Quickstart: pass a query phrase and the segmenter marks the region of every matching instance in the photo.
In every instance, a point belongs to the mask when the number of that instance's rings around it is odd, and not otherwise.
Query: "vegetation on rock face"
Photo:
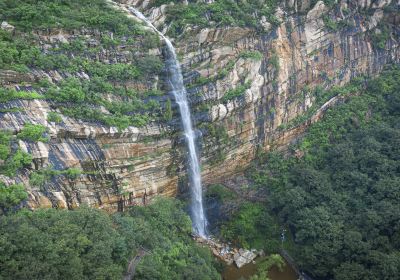
[[[47,132],[47,128],[41,125],[25,124],[24,128],[17,134],[17,138],[28,141],[35,142],[41,141],[42,142],[47,142],[49,139],[43,135]]]
[[[239,57],[246,59],[252,59],[257,61],[262,60],[263,56],[263,54],[259,51],[245,51],[241,53],[240,53]]]
[[[400,164],[399,151],[400,127],[400,70],[396,68],[385,72],[378,78],[370,81],[366,90],[360,95],[349,97],[348,101],[328,111],[321,121],[312,125],[305,136],[294,148],[300,157],[284,158],[281,154],[273,153],[261,158],[248,173],[254,189],[264,189],[268,197],[266,205],[249,204],[227,223],[225,231],[235,233],[226,237],[243,239],[242,244],[257,245],[269,227],[262,226],[267,219],[262,216],[277,215],[280,224],[289,230],[289,247],[285,246],[299,263],[302,268],[318,279],[393,279],[399,275],[400,261],[400,210],[399,206],[400,188]],[[244,232],[237,230],[250,229]]]
[[[47,121],[57,123],[61,123],[62,121],[62,117],[58,114],[54,112],[49,112],[47,117]]]
[[[102,211],[83,207],[72,211],[66,211],[53,209],[39,210],[33,212],[25,211],[1,217],[0,222],[0,257],[2,265],[0,272],[0,279],[120,279],[127,268],[129,262],[141,249],[145,249],[147,253],[141,260],[136,269],[135,279],[220,279],[213,265],[213,260],[209,251],[196,245],[190,236],[191,230],[191,223],[189,218],[182,209],[182,205],[175,200],[165,199],[160,199],[149,207],[135,207],[125,213],[119,213],[112,216]],[[1,189],[0,185],[0,203],[3,202]]]
[[[28,197],[28,196],[23,185],[19,184],[15,184],[13,185],[7,186],[2,182],[0,180],[0,209],[4,212],[19,204]]]
[[[22,30],[27,31],[39,29],[43,30],[48,29],[57,28],[69,30],[74,30],[82,28],[93,28],[105,31],[109,31],[122,35],[132,35],[141,30],[134,21],[129,20],[126,16],[121,16],[121,12],[111,9],[105,0],[62,0],[58,1],[48,0],[2,0],[0,3],[0,18],[7,21],[11,24]]]
[[[251,85],[251,81],[250,81],[240,85],[239,85],[234,89],[228,90],[225,94],[222,99],[223,102],[226,103],[236,98],[243,96],[247,89],[249,89]]]
[[[259,21],[263,16],[272,24],[278,24],[279,22],[274,14],[279,1],[274,0],[260,1],[257,0],[243,1],[220,0],[209,3],[205,3],[201,1],[185,4],[180,1],[176,1],[175,5],[169,6],[167,10],[167,21],[171,23],[171,25],[168,32],[172,35],[176,35],[182,32],[186,25],[187,24],[195,25],[200,27],[219,26],[231,26],[252,27],[258,29],[261,27]],[[154,5],[166,4],[164,1],[155,1]]]
[[[24,75],[36,70],[56,71],[64,78],[36,81],[31,83],[33,87],[25,90],[0,89],[0,103],[16,99],[40,99],[45,98],[57,101],[56,105],[64,115],[91,121],[99,121],[107,125],[125,129],[128,125],[143,126],[151,121],[162,120],[160,104],[151,97],[156,91],[149,82],[162,70],[163,64],[158,56],[148,54],[148,49],[159,47],[159,39],[157,35],[144,30],[140,24],[113,8],[103,0],[87,1],[51,1],[47,0],[33,1],[0,1],[0,18],[17,27],[13,33],[0,29],[0,69],[17,71]],[[60,38],[47,41],[43,35],[50,30],[61,31]],[[117,54],[122,47],[127,61],[121,61]],[[105,108],[110,114],[103,114]],[[91,34],[90,39],[83,34]]]
[[[16,139],[10,132],[6,131],[0,131],[0,173],[9,176],[15,176],[17,170],[30,165],[32,161],[32,156],[29,154],[23,151],[18,147],[16,143]]]

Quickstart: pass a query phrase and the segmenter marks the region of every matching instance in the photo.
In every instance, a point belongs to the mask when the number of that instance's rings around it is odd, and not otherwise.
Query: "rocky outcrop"
[[[196,124],[199,129],[203,181],[207,184],[220,182],[244,170],[256,155],[257,149],[267,151],[275,147],[287,146],[303,133],[309,123],[318,119],[323,112],[323,107],[313,120],[290,130],[280,128],[312,107],[317,98],[313,89],[317,87],[327,88],[348,83],[352,78],[362,75],[377,75],[388,63],[398,63],[400,59],[398,26],[393,24],[399,12],[384,8],[392,1],[343,1],[333,9],[319,1],[312,7],[310,1],[287,1],[275,12],[281,23],[275,28],[263,18],[259,24],[265,28],[263,32],[241,27],[219,27],[199,28],[191,25],[174,42],[182,59],[185,78]],[[83,203],[112,210],[131,204],[142,204],[154,194],[173,196],[185,190],[185,151],[179,131],[179,115],[175,114],[171,123],[154,123],[142,128],[131,127],[123,131],[97,124],[62,116],[62,123],[47,122],[47,114],[55,110],[49,100],[20,100],[1,104],[1,108],[22,108],[22,111],[0,113],[0,129],[8,129],[17,133],[25,123],[42,124],[48,128],[50,136],[49,143],[33,143],[23,142],[18,144],[34,156],[34,163],[31,169],[19,174],[15,180],[23,182],[30,194],[29,207],[41,207],[73,208]],[[75,180],[62,175],[55,176],[41,188],[29,185],[29,172],[49,166],[61,170],[73,167],[81,168],[84,172]],[[63,79],[57,72],[20,74],[12,71],[0,71],[0,82],[3,86],[14,87],[45,76]],[[164,25],[166,7],[149,8],[148,1],[124,1],[142,8],[159,25]],[[122,48],[112,53],[103,51],[96,56],[102,59],[123,62],[132,59]],[[382,48],[375,45],[370,36],[375,32],[380,32],[381,23],[387,24],[391,31]],[[47,34],[43,40],[69,41],[71,34]],[[369,9],[368,16],[359,13],[359,9]],[[95,45],[97,36],[86,34],[92,37]],[[233,97],[228,98],[226,94],[234,92]],[[337,24],[329,27],[328,20]],[[158,49],[151,51],[160,54],[162,50]]]
[[[214,256],[218,258],[222,261],[229,265],[234,264],[239,268],[254,261],[257,257],[261,257],[265,256],[264,250],[259,250],[253,249],[249,250],[241,248],[235,248],[227,244],[222,243],[217,240],[215,240],[211,237],[204,239],[198,236],[194,237],[195,242],[210,248]]]
[[[357,7],[350,7],[351,3],[345,3],[341,6],[354,11],[341,19],[341,10],[331,11],[320,0],[304,15],[283,13],[280,19],[283,23],[277,28],[267,34],[261,35],[251,30],[236,27],[221,29],[192,30],[185,33],[185,38],[179,45],[182,53],[185,53],[184,66],[203,77],[214,77],[231,61],[236,61],[229,74],[223,78],[206,84],[189,91],[197,96],[192,99],[194,104],[208,103],[210,107],[209,120],[214,126],[225,128],[230,141],[217,147],[214,142],[204,136],[203,156],[204,178],[207,183],[219,182],[244,168],[254,157],[258,146],[266,151],[276,146],[285,146],[291,143],[302,133],[307,125],[287,131],[278,128],[304,113],[312,106],[316,99],[313,89],[318,86],[326,89],[336,85],[344,85],[353,78],[362,75],[376,76],[388,63],[398,63],[400,58],[398,39],[393,33],[387,41],[384,49],[377,48],[371,40],[370,34],[372,26],[377,26],[377,22],[384,22],[389,15],[381,16],[383,12],[379,7],[371,11],[373,17],[363,18],[357,13]],[[250,86],[239,97],[224,103],[222,98],[228,90],[236,88],[250,81]],[[327,26],[324,17],[335,18],[335,22],[341,22],[344,27],[333,30]],[[259,61],[240,55],[248,50],[261,52],[263,58]],[[219,148],[225,156],[221,161],[214,165],[209,165]]]

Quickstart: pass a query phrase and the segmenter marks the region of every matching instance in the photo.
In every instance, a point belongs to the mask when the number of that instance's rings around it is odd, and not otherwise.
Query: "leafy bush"
[[[5,131],[0,131],[0,159],[5,161],[10,154],[11,150],[10,143],[12,136],[11,132]]]
[[[261,248],[266,249],[270,252],[278,252],[280,248],[280,243],[279,239],[280,229],[277,223],[274,219],[268,212],[262,204],[246,202],[241,205],[239,209],[230,219],[230,220],[221,227],[221,234],[224,239],[233,242],[235,246],[251,249],[252,248]]]
[[[17,205],[28,197],[28,196],[23,185],[19,184],[15,184],[13,185],[7,186],[2,182],[0,180],[0,208],[4,211],[13,207]]]
[[[53,169],[50,165],[50,167],[32,172],[29,177],[29,181],[31,185],[39,187],[43,187],[46,182],[50,180],[53,176],[63,175],[72,180],[77,178],[78,177],[82,174],[82,170],[77,168],[70,168],[63,170],[57,170]]]
[[[0,102],[7,102],[11,100],[20,99],[30,100],[33,99],[41,99],[45,97],[41,95],[34,91],[17,91],[14,89],[10,89],[0,88]]]
[[[4,174],[8,176],[14,176],[18,169],[25,167],[30,165],[32,161],[32,156],[24,152],[20,149],[11,148],[15,145],[15,139],[10,132],[6,131],[0,131],[0,158],[3,162],[0,165],[0,174]]]
[[[215,198],[221,201],[231,200],[237,197],[237,194],[224,186],[219,184],[216,184],[208,186],[206,194],[206,197],[213,198]]]
[[[42,187],[45,183],[48,178],[47,173],[43,172],[32,172],[29,177],[29,181],[30,185],[40,187]]]
[[[223,102],[226,103],[236,98],[243,96],[247,89],[249,89],[251,85],[251,81],[249,81],[241,85],[239,85],[234,89],[228,90],[225,94],[222,99]]]
[[[4,174],[8,176],[15,176],[16,172],[20,169],[24,167],[28,167],[31,163],[33,158],[30,154],[24,152],[20,149],[17,149],[16,152],[12,153],[8,158],[3,166],[0,166],[0,174]]]
[[[18,138],[24,140],[35,142],[41,141],[42,142],[46,142],[50,139],[49,138],[43,135],[46,133],[47,129],[46,127],[41,125],[25,124],[24,128],[20,131],[17,135]]]
[[[49,112],[47,117],[47,121],[50,122],[61,123],[62,121],[62,117],[58,114],[54,112]]]
[[[74,179],[81,175],[81,170],[77,168],[70,168],[63,172],[63,174],[65,174],[68,178],[73,179]]]
[[[329,17],[330,16],[325,14],[322,18],[325,26],[329,31],[337,31],[339,27],[338,22]]]
[[[264,59],[263,58],[263,54],[261,52],[257,51],[245,51],[241,53],[240,53],[239,57],[246,59],[260,60]]]
[[[8,157],[10,153],[10,149],[9,145],[0,144],[0,159],[3,160],[7,159],[7,157]]]
[[[159,74],[162,69],[164,65],[163,63],[158,56],[150,55],[137,59],[138,67],[140,70],[140,72],[147,76],[156,74]]]

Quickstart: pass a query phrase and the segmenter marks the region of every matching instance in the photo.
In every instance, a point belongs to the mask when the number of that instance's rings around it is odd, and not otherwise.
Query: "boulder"
[[[1,24],[0,28],[3,30],[10,32],[13,32],[15,28],[15,27],[8,23],[9,22],[3,21]]]
[[[237,267],[240,268],[244,265],[249,263],[253,261],[257,256],[253,251],[241,249],[240,248],[239,252],[234,255],[234,261]]]

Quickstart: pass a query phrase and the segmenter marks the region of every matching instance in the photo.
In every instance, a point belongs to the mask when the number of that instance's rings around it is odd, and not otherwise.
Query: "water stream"
[[[157,29],[141,12],[130,6],[129,10],[160,35],[165,41],[167,46],[166,65],[168,75],[167,80],[177,103],[179,107],[183,128],[188,150],[189,173],[191,196],[191,214],[193,229],[196,233],[202,237],[207,237],[207,221],[204,213],[202,197],[202,186],[199,160],[195,144],[196,136],[192,123],[190,110],[187,98],[186,90],[183,81],[182,71],[173,46],[170,40],[159,31]]]

